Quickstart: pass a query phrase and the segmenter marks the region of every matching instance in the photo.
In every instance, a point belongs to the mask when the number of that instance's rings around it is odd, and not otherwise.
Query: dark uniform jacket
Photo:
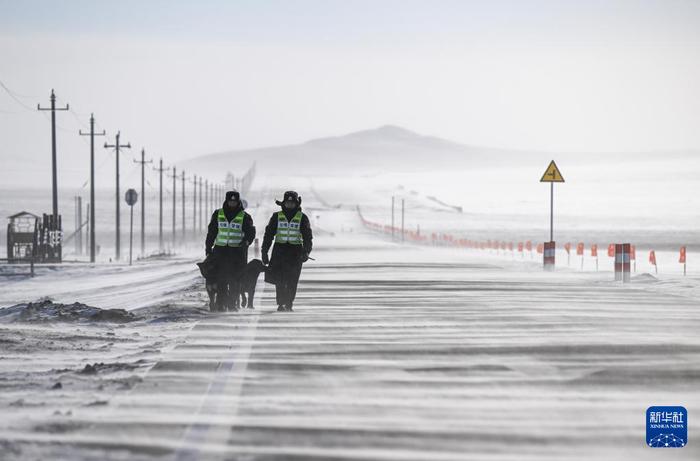
[[[213,247],[218,251],[225,250],[229,251],[236,250],[242,250],[254,241],[256,233],[252,218],[247,212],[244,212],[244,220],[243,218],[242,228],[244,236],[240,247]],[[206,245],[206,253],[209,254],[212,250],[218,231],[218,208],[212,215],[208,228],[205,245]],[[244,209],[240,205],[235,209],[230,209],[225,203],[223,207],[226,218],[229,222],[234,219],[237,214]]]
[[[302,245],[284,244],[275,244],[270,262],[274,266],[276,262],[285,263],[300,263],[304,253],[309,254],[312,249],[312,242],[313,238],[310,223],[308,216],[302,213],[300,225],[300,232],[302,236]],[[262,247],[263,254],[267,253],[272,245],[275,236],[277,231],[278,217],[277,211],[271,217],[265,229]],[[297,211],[302,211],[300,206],[292,210],[283,209],[286,218],[290,223]]]

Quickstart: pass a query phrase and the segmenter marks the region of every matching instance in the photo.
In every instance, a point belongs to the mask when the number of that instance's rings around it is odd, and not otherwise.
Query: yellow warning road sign
[[[555,162],[552,160],[544,174],[539,182],[565,182],[565,181],[558,168]]]

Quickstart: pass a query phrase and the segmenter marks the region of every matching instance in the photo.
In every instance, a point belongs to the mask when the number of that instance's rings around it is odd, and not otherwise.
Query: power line
[[[108,153],[108,155],[104,157],[102,161],[98,165],[96,169],[94,170],[97,172],[101,172],[104,167],[111,159],[111,153]],[[81,189],[83,189],[89,184],[90,180],[89,178],[82,184]]]
[[[8,95],[20,105],[29,111],[34,112],[34,108],[31,107],[22,102],[15,94],[12,90],[10,90],[0,79],[0,87],[1,87],[6,91]]]
[[[16,93],[11,90],[0,80],[0,87],[2,87],[13,100],[26,110],[32,113],[36,113],[35,109],[27,105],[20,100],[16,95]],[[70,130],[57,123],[56,121],[49,118],[43,111],[40,115],[46,120],[53,123],[53,126],[58,129],[65,132],[73,132]],[[11,112],[7,111],[4,113],[11,114],[19,114],[19,112]],[[65,108],[60,110],[66,110]]]
[[[36,99],[40,97],[39,95],[31,95],[21,94],[15,91],[10,89],[0,80],[0,85],[5,86],[6,90],[10,92],[17,97],[27,99]]]
[[[33,97],[28,96],[24,96],[20,95],[12,90],[8,87],[0,80],[0,87],[4,89],[7,94],[17,103],[22,107],[28,111],[32,113],[36,113],[35,109],[29,106],[20,100],[19,97],[23,97],[28,99]],[[54,123],[57,129],[66,132],[73,132],[73,131],[55,122],[55,120],[51,123]],[[47,121],[51,121],[46,114],[42,113],[40,115],[44,117]],[[89,128],[85,123],[79,122],[85,129]],[[63,110],[68,110],[74,112],[70,108],[68,104],[66,104],[67,109],[60,109]],[[5,112],[11,114],[20,114],[17,112]],[[60,98],[56,98],[60,101]]]
[[[80,125],[86,128],[89,128],[88,125],[81,121],[76,112],[71,109],[69,109],[70,114],[71,114]]]

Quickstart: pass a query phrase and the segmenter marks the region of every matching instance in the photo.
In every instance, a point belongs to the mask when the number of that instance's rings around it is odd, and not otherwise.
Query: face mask
[[[285,208],[290,209],[292,209],[296,207],[296,202],[290,201],[286,201],[284,204]]]
[[[239,202],[235,200],[229,200],[228,202],[228,206],[231,208],[236,208],[238,206]]]

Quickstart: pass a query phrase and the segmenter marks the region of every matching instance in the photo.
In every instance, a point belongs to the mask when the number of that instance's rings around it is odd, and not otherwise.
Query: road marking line
[[[222,444],[226,442],[237,413],[243,384],[258,320],[260,316],[258,312],[242,314],[239,318],[250,318],[250,322],[245,322],[245,329],[233,338],[229,347],[233,351],[230,356],[219,362],[214,378],[210,383],[196,415],[200,416],[204,415],[221,414],[229,416],[231,421],[226,424],[219,424],[212,426],[211,422],[201,422],[190,425],[184,434],[181,445],[175,454],[174,459],[178,461],[189,461],[199,459],[202,447],[211,444],[217,443]],[[255,298],[262,301],[265,291],[265,281],[259,279],[258,287]]]

